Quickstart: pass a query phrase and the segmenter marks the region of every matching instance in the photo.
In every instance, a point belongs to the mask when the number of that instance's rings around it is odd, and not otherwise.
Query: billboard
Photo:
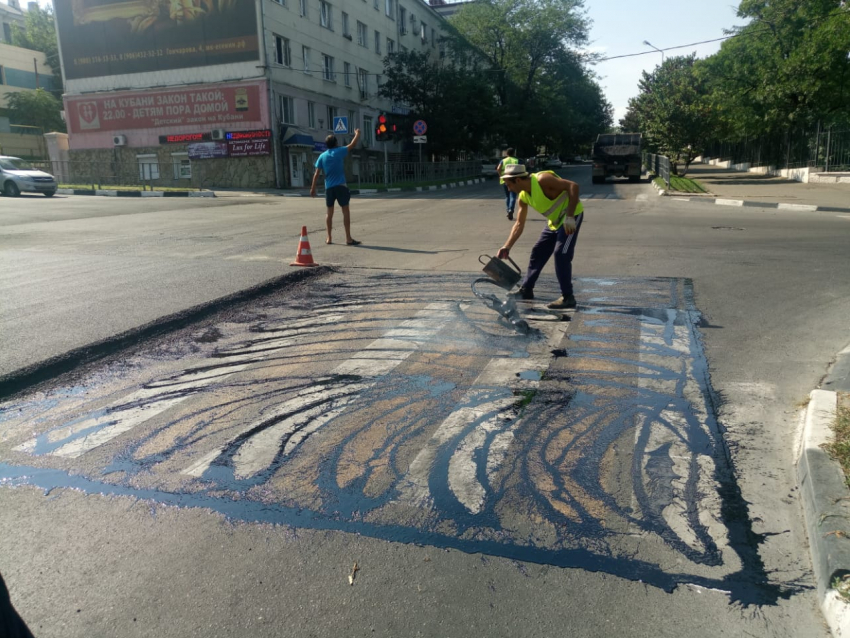
[[[65,97],[66,120],[71,133],[82,133],[100,131],[121,131],[170,127],[182,127],[191,131],[220,128],[224,129],[235,123],[259,122],[262,118],[260,84],[202,86],[164,91],[122,92]]]
[[[255,0],[53,0],[66,80],[157,71],[259,60],[259,46]]]

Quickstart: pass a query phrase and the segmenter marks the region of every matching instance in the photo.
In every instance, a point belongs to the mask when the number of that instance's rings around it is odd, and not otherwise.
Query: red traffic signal
[[[375,134],[376,141],[388,141],[390,137],[388,126],[388,119],[387,114],[381,113],[378,118],[378,125],[375,130],[376,130],[376,136]]]

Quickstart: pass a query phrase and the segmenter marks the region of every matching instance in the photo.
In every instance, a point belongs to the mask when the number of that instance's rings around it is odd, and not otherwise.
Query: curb
[[[114,197],[216,197],[215,192],[206,190],[204,191],[136,191],[105,189],[92,190],[82,189],[57,189],[57,194],[70,195],[99,196]]]
[[[805,411],[797,469],[797,481],[806,524],[815,579],[822,612],[834,636],[850,636],[850,606],[832,586],[833,579],[850,573],[850,505],[842,468],[820,447],[832,437],[831,425],[835,418],[837,406],[837,392],[824,390],[813,390],[810,395],[810,401]]]
[[[695,198],[682,197],[681,201],[699,202],[732,207],[746,207],[813,212],[829,212],[850,213],[850,208],[846,207],[823,206],[806,204],[768,202],[758,202],[746,200],[739,200],[720,198],[711,198],[693,197]]]

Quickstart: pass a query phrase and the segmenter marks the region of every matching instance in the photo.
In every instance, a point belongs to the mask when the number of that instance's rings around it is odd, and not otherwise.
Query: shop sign
[[[243,157],[269,155],[271,152],[271,140],[268,138],[264,139],[228,140],[228,152],[230,157]]]
[[[228,156],[228,146],[226,142],[202,142],[198,143],[193,143],[188,145],[188,153],[189,159],[194,159],[198,160],[203,159],[223,158]]]
[[[322,152],[328,149],[326,143],[322,142],[314,142],[313,146],[313,150],[318,152]]]
[[[197,142],[210,140],[211,136],[210,133],[191,133],[187,134],[183,134],[163,135],[159,136],[159,144],[185,143]]]
[[[271,138],[272,132],[268,129],[260,129],[262,130],[236,131],[227,132],[225,136],[227,140],[249,140]]]

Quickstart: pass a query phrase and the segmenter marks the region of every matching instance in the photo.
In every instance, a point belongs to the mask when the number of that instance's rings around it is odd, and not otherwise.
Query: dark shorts
[[[334,201],[338,202],[341,207],[348,206],[350,201],[350,191],[346,185],[338,185],[327,189],[325,194],[326,200],[326,206],[330,208],[334,206]]]

